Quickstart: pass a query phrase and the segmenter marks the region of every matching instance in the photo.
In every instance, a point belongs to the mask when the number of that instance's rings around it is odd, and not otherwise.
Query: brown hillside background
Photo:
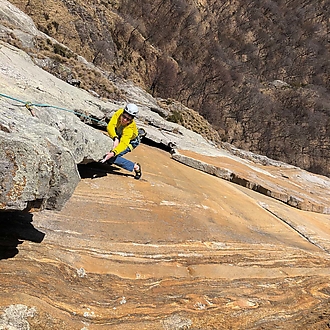
[[[330,1],[281,0],[275,1],[224,1],[166,0],[108,1],[102,0],[78,1],[11,0],[12,3],[31,16],[39,29],[70,48],[73,53],[49,44],[39,43],[40,56],[47,50],[55,53],[54,61],[48,69],[65,80],[69,77],[90,82],[82,88],[94,88],[102,97],[121,98],[121,92],[111,89],[111,80],[120,77],[132,80],[157,97],[173,99],[198,112],[211,123],[218,132],[222,140],[238,147],[298,166],[313,172],[330,176],[330,138],[330,59],[329,54],[330,42],[329,29]],[[73,60],[75,52],[109,73],[108,78],[102,80],[82,68],[68,69]],[[273,80],[283,80],[288,85],[274,86]],[[172,120],[180,121],[181,116],[172,116]]]

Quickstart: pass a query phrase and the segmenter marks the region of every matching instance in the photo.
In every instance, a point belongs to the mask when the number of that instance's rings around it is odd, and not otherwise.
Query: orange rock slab
[[[328,304],[330,293],[330,259],[327,251],[329,230],[329,215],[301,211],[268,197],[176,162],[165,151],[142,145],[127,157],[142,164],[143,178],[135,181],[132,174],[113,166],[94,164],[80,168],[82,179],[71,199],[60,212],[43,211],[33,214],[33,226],[46,235],[41,243],[25,241],[17,246],[18,252],[14,257],[0,260],[0,329],[15,321],[18,329],[101,329],[269,329],[326,329],[330,315]],[[304,236],[298,229],[304,227]]]

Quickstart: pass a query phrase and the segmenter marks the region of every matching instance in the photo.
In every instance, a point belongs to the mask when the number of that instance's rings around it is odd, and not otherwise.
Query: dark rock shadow
[[[105,164],[98,162],[90,162],[92,163],[84,164],[78,164],[78,170],[80,175],[82,179],[89,178],[97,178],[107,176],[107,174],[111,174],[129,177],[134,177],[134,174],[132,174],[121,172],[120,168],[114,165]]]
[[[25,240],[37,243],[41,243],[45,237],[44,233],[38,230],[32,225],[32,221],[33,215],[29,213],[21,211],[10,211],[6,212],[0,212],[0,260],[5,259],[12,258],[19,253],[17,247]]]

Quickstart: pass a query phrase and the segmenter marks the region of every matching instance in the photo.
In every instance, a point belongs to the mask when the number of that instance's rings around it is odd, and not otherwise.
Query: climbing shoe
[[[140,179],[142,175],[141,166],[138,162],[137,164],[139,167],[139,169],[137,170],[134,169],[135,175],[134,174],[134,179],[138,180]]]

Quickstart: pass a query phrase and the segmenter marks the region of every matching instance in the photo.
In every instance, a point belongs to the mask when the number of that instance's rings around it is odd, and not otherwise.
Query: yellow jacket
[[[116,155],[124,151],[128,146],[132,151],[133,147],[130,142],[138,137],[138,129],[134,120],[126,126],[122,126],[120,122],[120,117],[124,110],[125,109],[118,109],[114,114],[109,122],[107,126],[107,131],[110,136],[113,140],[116,136],[120,141],[117,147],[112,150]]]

